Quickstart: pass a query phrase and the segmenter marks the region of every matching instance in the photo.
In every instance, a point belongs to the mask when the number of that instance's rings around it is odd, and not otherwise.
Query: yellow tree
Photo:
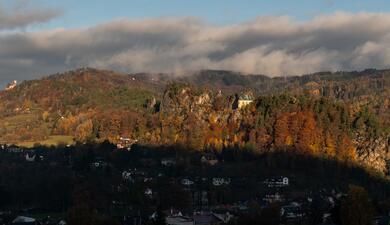
[[[347,161],[355,161],[356,157],[356,153],[355,148],[349,137],[345,134],[342,134],[340,138],[339,143],[338,149],[337,156],[340,160]]]
[[[78,126],[77,127],[75,133],[75,139],[80,142],[86,142],[91,135],[93,131],[93,123],[91,119],[89,119],[85,121]]]
[[[292,142],[292,138],[289,132],[288,122],[289,120],[288,114],[283,114],[282,116],[278,117],[275,124],[274,133],[274,142],[276,147],[279,148],[285,147],[287,145],[292,145],[293,141]]]
[[[298,149],[304,152],[304,153],[317,154],[318,152],[317,137],[316,132],[317,134],[316,126],[316,122],[314,118],[314,114],[311,112],[305,112],[305,119],[302,127],[300,131],[299,132],[297,144]]]
[[[334,138],[330,132],[328,130],[325,135],[325,139],[324,154],[330,157],[335,157],[336,153],[336,145],[334,139]]]

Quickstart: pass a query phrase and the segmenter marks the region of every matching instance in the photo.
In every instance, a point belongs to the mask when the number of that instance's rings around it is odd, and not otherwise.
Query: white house
[[[213,178],[212,180],[212,184],[215,186],[229,185],[231,181],[230,178]]]
[[[271,188],[276,187],[284,187],[289,186],[289,178],[287,177],[278,177],[276,178],[271,178],[267,179],[263,182],[266,186]]]
[[[33,156],[31,156],[27,153],[25,156],[26,161],[30,162],[34,162],[36,157],[35,153]]]
[[[250,104],[254,101],[254,96],[252,92],[248,91],[244,93],[242,93],[238,96],[237,105],[238,109],[244,108],[246,106]]]
[[[187,178],[185,178],[181,180],[181,184],[187,186],[193,185],[195,183],[193,181]]]

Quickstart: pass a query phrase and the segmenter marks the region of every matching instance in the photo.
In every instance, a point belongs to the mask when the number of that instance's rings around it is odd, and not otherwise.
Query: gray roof
[[[248,100],[252,101],[254,100],[254,96],[252,92],[244,92],[246,93],[241,93],[239,96],[239,100]]]

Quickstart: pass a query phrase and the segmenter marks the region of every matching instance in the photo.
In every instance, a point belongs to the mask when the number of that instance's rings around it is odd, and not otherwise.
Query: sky
[[[73,0],[60,1],[45,0],[0,0],[0,87],[13,80],[35,79],[45,75],[86,66],[129,72],[162,72],[183,74],[202,69],[221,69],[238,71],[248,74],[265,74],[271,76],[297,75],[321,71],[360,70],[367,68],[388,68],[390,63],[390,3],[386,0],[245,0],[241,1],[233,0]]]
[[[38,0],[36,4],[62,9],[66,14],[51,23],[49,27],[84,27],[111,20],[120,18],[139,19],[166,17],[198,17],[210,23],[222,25],[244,22],[260,16],[269,15],[277,16],[286,15],[302,20],[307,20],[319,14],[324,14],[331,13],[335,11],[356,12],[386,12],[390,10],[390,4],[388,0],[298,0],[245,0],[241,1],[233,0],[112,0],[108,2],[107,0],[88,0],[84,1],[76,0],[57,1],[49,0]]]

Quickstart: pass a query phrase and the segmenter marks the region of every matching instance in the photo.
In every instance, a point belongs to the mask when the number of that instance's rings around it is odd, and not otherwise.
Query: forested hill
[[[259,94],[265,94],[276,93],[286,91],[296,92],[318,88],[324,96],[346,99],[363,95],[380,94],[388,88],[390,80],[390,70],[377,70],[372,69],[359,72],[323,72],[300,76],[291,76],[270,78],[264,75],[250,75],[229,71],[207,70],[192,73],[182,76],[175,76],[167,74],[134,74],[133,76],[148,82],[154,82],[158,81],[165,84],[169,81],[173,80],[181,82],[223,90],[228,93],[233,93],[242,90],[242,88],[250,88]]]
[[[138,144],[157,145],[179,145],[188,149],[200,151],[208,150],[219,151],[229,148],[245,151],[252,151],[258,154],[273,151],[294,151],[298,154],[312,154],[319,157],[333,158],[374,168],[382,172],[387,171],[387,162],[390,158],[389,145],[390,112],[389,108],[390,86],[390,70],[368,70],[357,72],[320,73],[295,77],[270,78],[263,75],[248,75],[227,71],[201,71],[181,76],[165,74],[128,74],[85,68],[54,75],[38,80],[26,81],[10,90],[0,92],[0,142],[30,146],[35,143],[48,144],[76,141],[80,142],[109,140],[114,143],[119,142],[121,137],[137,140]],[[237,98],[242,92],[249,93],[254,96],[253,102],[244,108],[237,109]]]

